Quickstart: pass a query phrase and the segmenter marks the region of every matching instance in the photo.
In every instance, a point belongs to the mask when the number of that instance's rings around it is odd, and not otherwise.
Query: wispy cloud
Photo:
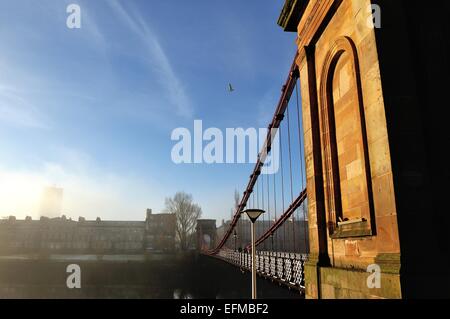
[[[175,108],[175,114],[185,118],[191,118],[193,115],[193,110],[190,99],[186,93],[185,89],[181,81],[176,74],[169,59],[155,33],[145,21],[140,14],[135,11],[129,13],[118,1],[111,1],[110,4],[114,12],[120,19],[139,39],[145,49],[145,53],[149,55],[145,57],[146,64],[158,75],[158,80],[162,87],[166,97],[172,104]]]

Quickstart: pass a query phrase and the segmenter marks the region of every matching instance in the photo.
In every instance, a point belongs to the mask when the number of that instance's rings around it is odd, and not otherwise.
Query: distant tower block
[[[62,211],[63,189],[55,187],[46,187],[42,193],[40,209],[40,216],[43,216],[51,218],[59,217],[61,215]]]

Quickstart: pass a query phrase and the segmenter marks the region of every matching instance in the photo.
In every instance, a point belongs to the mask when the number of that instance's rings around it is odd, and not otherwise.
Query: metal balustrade
[[[257,273],[265,278],[275,280],[292,288],[297,288],[303,292],[305,288],[304,275],[304,265],[308,257],[308,256],[304,254],[263,251],[257,251],[256,259]],[[220,258],[244,270],[251,271],[251,253],[238,252],[226,249],[223,249],[216,255]]]

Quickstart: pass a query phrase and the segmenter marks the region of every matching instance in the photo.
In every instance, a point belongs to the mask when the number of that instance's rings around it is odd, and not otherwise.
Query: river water
[[[193,254],[187,255],[118,256],[114,255],[107,256],[85,255],[18,256],[0,256],[0,298],[28,298],[63,299],[82,298],[94,299],[121,298],[156,299],[182,299],[186,298],[199,299],[214,299],[218,298],[249,299],[251,295],[251,278],[249,273],[243,273],[237,268],[222,261],[210,257]],[[299,291],[292,291],[261,278],[258,281],[258,298],[301,298]],[[69,289],[66,282],[71,273],[67,273],[67,267],[72,264],[79,265],[81,272],[80,279],[81,289]]]

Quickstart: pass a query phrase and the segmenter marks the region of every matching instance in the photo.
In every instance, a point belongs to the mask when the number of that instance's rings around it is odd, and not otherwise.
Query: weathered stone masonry
[[[449,132],[444,107],[439,108],[439,101],[447,101],[444,85],[449,53],[449,23],[445,15],[448,2],[440,1],[429,4],[422,1],[316,0],[295,0],[286,2],[278,23],[287,31],[297,32],[298,58],[302,99],[307,180],[310,247],[311,257],[305,268],[307,298],[391,298],[448,296],[450,280],[448,263],[450,242],[445,234],[449,222],[450,210],[445,203],[450,179],[449,168],[444,149],[450,145]],[[367,286],[367,267],[374,263],[381,267],[381,289],[372,289]],[[373,3],[381,9],[381,28],[377,29],[371,24]]]

